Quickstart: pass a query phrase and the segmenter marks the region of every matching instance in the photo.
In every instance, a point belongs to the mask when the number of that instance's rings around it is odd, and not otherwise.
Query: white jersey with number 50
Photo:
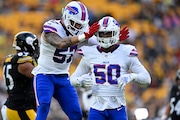
[[[72,79],[78,77],[79,77],[90,72],[92,73],[95,79],[94,80],[94,84],[92,88],[92,93],[95,97],[95,101],[93,103],[92,107],[99,110],[110,109],[118,108],[122,105],[126,105],[124,93],[124,90],[121,90],[118,86],[117,77],[118,79],[121,75],[126,74],[130,71],[138,74],[143,72],[143,76],[149,75],[149,74],[142,64],[140,62],[137,57],[138,53],[135,47],[131,45],[119,44],[113,52],[106,53],[102,52],[99,48],[99,46],[91,46],[93,47],[84,46],[80,49],[78,51],[79,54],[83,56],[77,68],[71,77]]]

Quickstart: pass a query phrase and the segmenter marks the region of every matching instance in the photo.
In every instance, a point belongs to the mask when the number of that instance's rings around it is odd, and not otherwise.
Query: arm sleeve
[[[86,41],[85,41],[78,43],[78,48],[82,47],[83,46],[89,46],[98,45],[98,44],[97,40],[95,36],[93,36],[90,38]]]
[[[147,85],[145,84],[150,84],[151,82],[151,78],[149,72],[147,70],[141,63],[137,57],[132,57],[131,60],[130,68],[131,72],[136,74],[136,79],[135,77],[134,81],[140,84]]]
[[[92,37],[88,39],[88,45],[90,46],[94,45],[98,45],[98,44],[96,36],[92,36]]]
[[[81,76],[90,72],[90,68],[89,67],[86,63],[85,59],[83,57],[80,61],[80,62],[77,67],[73,74],[71,75],[70,80],[75,79],[76,79]]]
[[[56,27],[59,23],[54,20],[50,20],[46,22],[45,22],[43,26],[43,32],[45,33],[54,32],[52,33],[57,33],[58,31],[56,28]]]

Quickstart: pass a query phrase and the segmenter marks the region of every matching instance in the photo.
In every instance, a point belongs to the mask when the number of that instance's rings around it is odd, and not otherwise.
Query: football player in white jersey
[[[93,34],[97,31],[99,27],[98,22],[94,23],[90,28],[88,24],[89,20],[88,12],[86,6],[82,3],[77,1],[73,1],[68,3],[63,10],[62,16],[62,20],[50,20],[44,23],[42,35],[41,34],[40,55],[38,61],[38,67],[34,68],[32,72],[35,76],[34,82],[34,86],[37,100],[37,115],[36,120],[46,120],[50,107],[52,97],[54,97],[58,102],[63,110],[66,114],[70,120],[82,120],[82,112],[79,104],[77,92],[73,86],[71,86],[69,79],[69,67],[72,61],[72,57],[77,48],[77,43],[85,41],[93,36]]]
[[[89,111],[88,120],[127,120],[126,105],[125,97],[124,93],[124,89],[127,84],[132,81],[136,82],[140,84],[147,85],[151,83],[151,78],[149,73],[146,69],[141,63],[138,58],[138,53],[134,45],[126,44],[118,44],[119,38],[119,34],[120,24],[112,17],[108,16],[102,18],[99,22],[100,27],[97,33],[97,38],[99,45],[91,46],[84,46],[78,49],[78,53],[83,56],[74,73],[72,75],[70,79],[71,84],[74,86],[92,87],[92,93],[94,100]]]

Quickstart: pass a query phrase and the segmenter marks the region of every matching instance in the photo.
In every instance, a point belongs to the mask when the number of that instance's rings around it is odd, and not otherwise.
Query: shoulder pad
[[[46,22],[45,22],[43,26],[43,30],[45,33],[52,32],[57,33],[57,32],[56,26],[61,23],[56,20],[50,20]]]
[[[17,62],[18,63],[33,62],[33,60],[31,56],[23,56],[19,58]]]
[[[10,62],[14,55],[13,54],[9,54],[11,55],[6,56],[5,61],[6,62]]]
[[[122,44],[123,50],[123,51],[127,53],[128,56],[133,57],[137,57],[138,56],[138,52],[135,46],[128,44]]]
[[[77,53],[81,55],[82,56],[84,56],[83,52],[81,48],[80,47],[77,51]]]
[[[80,47],[77,51],[78,54],[82,56],[87,56],[91,54],[94,54],[94,46],[96,49],[96,45],[92,46],[84,46]]]
[[[138,56],[138,53],[136,49],[135,48],[131,50],[129,56],[133,56],[131,57],[135,56]]]

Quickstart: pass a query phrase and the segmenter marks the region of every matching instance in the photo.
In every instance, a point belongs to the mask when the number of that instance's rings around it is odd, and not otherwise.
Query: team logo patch
[[[78,8],[69,6],[67,6],[66,10],[69,10],[69,14],[71,14],[75,15],[79,13]]]

